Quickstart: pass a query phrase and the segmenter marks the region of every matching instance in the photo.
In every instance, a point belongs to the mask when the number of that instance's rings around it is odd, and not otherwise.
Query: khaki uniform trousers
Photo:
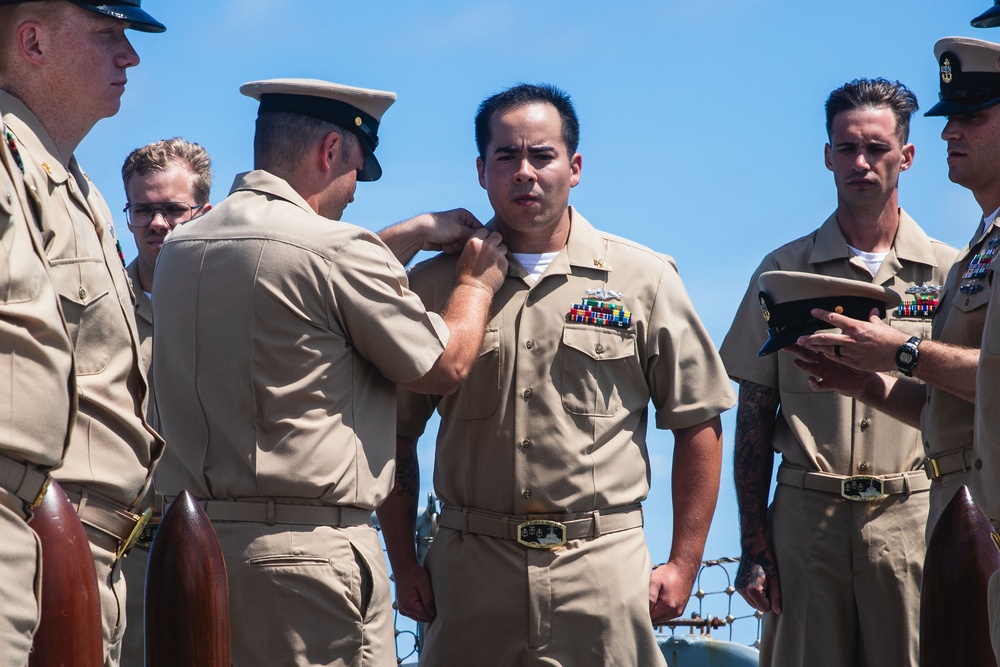
[[[520,666],[667,666],[656,642],[649,614],[648,597],[651,561],[641,528],[606,534],[597,538],[573,540],[557,550],[530,549],[512,541],[448,529],[439,530],[425,560],[432,581],[437,617],[430,623],[420,661],[421,667]]]
[[[763,617],[760,666],[859,667],[918,666],[920,588],[925,547],[922,531],[913,529],[926,521],[929,493],[897,494],[875,502],[852,502],[830,493],[807,490],[778,484],[769,518],[771,539],[778,566],[782,599],[782,614],[770,612]]]
[[[144,644],[144,590],[146,570],[149,556],[149,548],[134,546],[122,560],[121,568],[127,590],[127,599],[125,607],[127,621],[121,647],[121,667],[143,667],[145,659]]]
[[[387,569],[376,531],[369,525],[341,527],[213,521],[225,558],[229,582],[233,667],[283,666],[396,667],[393,615]]]
[[[1000,570],[994,572],[990,579],[988,587],[988,608],[992,648],[999,663],[1000,661]]]
[[[126,583],[121,573],[121,559],[116,559],[116,548],[111,545],[112,537],[84,523],[84,529],[89,539],[97,577],[97,586],[101,601],[103,638],[105,659],[104,663],[105,667],[119,667],[121,658],[122,642],[125,627]]]
[[[969,474],[965,470],[948,474],[932,481],[929,493],[929,512],[926,526],[925,541],[928,545],[938,520],[948,504],[961,487],[969,485]]]
[[[39,619],[41,560],[40,544],[36,535],[28,526],[21,514],[0,503],[0,592],[0,664],[19,667],[27,665],[33,635],[36,630]],[[17,505],[21,505],[22,501],[16,500]],[[5,491],[0,493],[6,497]]]

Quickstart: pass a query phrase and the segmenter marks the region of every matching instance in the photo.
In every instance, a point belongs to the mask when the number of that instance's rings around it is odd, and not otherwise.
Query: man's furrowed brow
[[[510,145],[512,146],[498,146],[495,150],[495,154],[513,154],[517,153],[521,150],[520,146]],[[554,152],[555,148],[548,145],[538,145],[536,146],[529,146],[527,150],[532,154]]]

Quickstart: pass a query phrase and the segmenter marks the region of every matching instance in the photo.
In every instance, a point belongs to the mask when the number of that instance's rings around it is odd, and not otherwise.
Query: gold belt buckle
[[[30,509],[34,510],[38,507],[44,498],[50,485],[52,479],[50,475],[46,475],[45,480],[39,492],[34,500],[31,505]]]
[[[1000,532],[994,531],[990,534],[995,547],[1000,551]]]
[[[936,458],[927,458],[925,461],[923,466],[928,478],[932,480],[938,479],[942,476]]]
[[[530,520],[517,525],[517,542],[529,548],[549,550],[559,548],[567,543],[567,530],[564,524],[548,520]]]
[[[883,480],[878,477],[861,475],[843,478],[841,482],[841,494],[843,498],[854,501],[870,502],[877,500],[885,495],[884,492]]]
[[[142,514],[137,517],[136,523],[126,540],[120,544],[119,548],[116,554],[116,559],[119,559],[128,553],[128,552],[142,534],[152,515],[152,508],[147,508]]]

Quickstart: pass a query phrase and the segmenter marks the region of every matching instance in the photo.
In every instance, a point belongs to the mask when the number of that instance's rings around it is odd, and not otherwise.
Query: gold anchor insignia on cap
[[[362,120],[360,117],[356,117],[355,120],[355,125],[360,127],[361,126],[363,121]]]
[[[600,268],[604,268],[605,264],[605,260],[602,258],[594,258],[593,260],[594,266]]]
[[[844,310],[843,306],[842,306],[837,305],[834,309],[834,313],[835,312],[838,314],[843,314]]]
[[[953,78],[951,64],[949,59],[945,58],[942,62],[940,68],[942,81],[947,84],[952,82]]]
[[[767,306],[765,298],[762,295],[759,299],[762,313],[765,321],[769,322],[771,315]]]
[[[44,170],[51,176],[52,172],[50,166],[46,163],[48,162],[42,162],[41,165]]]

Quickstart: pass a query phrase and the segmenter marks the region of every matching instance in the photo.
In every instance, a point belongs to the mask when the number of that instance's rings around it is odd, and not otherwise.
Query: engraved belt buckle
[[[52,479],[50,475],[46,475],[45,480],[42,485],[35,499],[31,504],[30,509],[34,510],[38,507],[44,498],[50,485]]]
[[[881,498],[884,494],[883,480],[878,477],[861,475],[843,478],[841,482],[841,494],[843,498],[854,501],[870,502]]]
[[[148,507],[141,515],[136,516],[136,523],[126,540],[121,543],[116,554],[116,559],[119,559],[126,555],[142,534],[152,515],[152,509]]]
[[[564,524],[548,520],[531,520],[518,524],[517,529],[517,542],[529,548],[549,550],[559,548],[567,543],[567,530]]]
[[[151,546],[160,521],[154,521],[150,520],[144,527],[141,532],[136,538],[133,546],[146,549],[148,550]]]

